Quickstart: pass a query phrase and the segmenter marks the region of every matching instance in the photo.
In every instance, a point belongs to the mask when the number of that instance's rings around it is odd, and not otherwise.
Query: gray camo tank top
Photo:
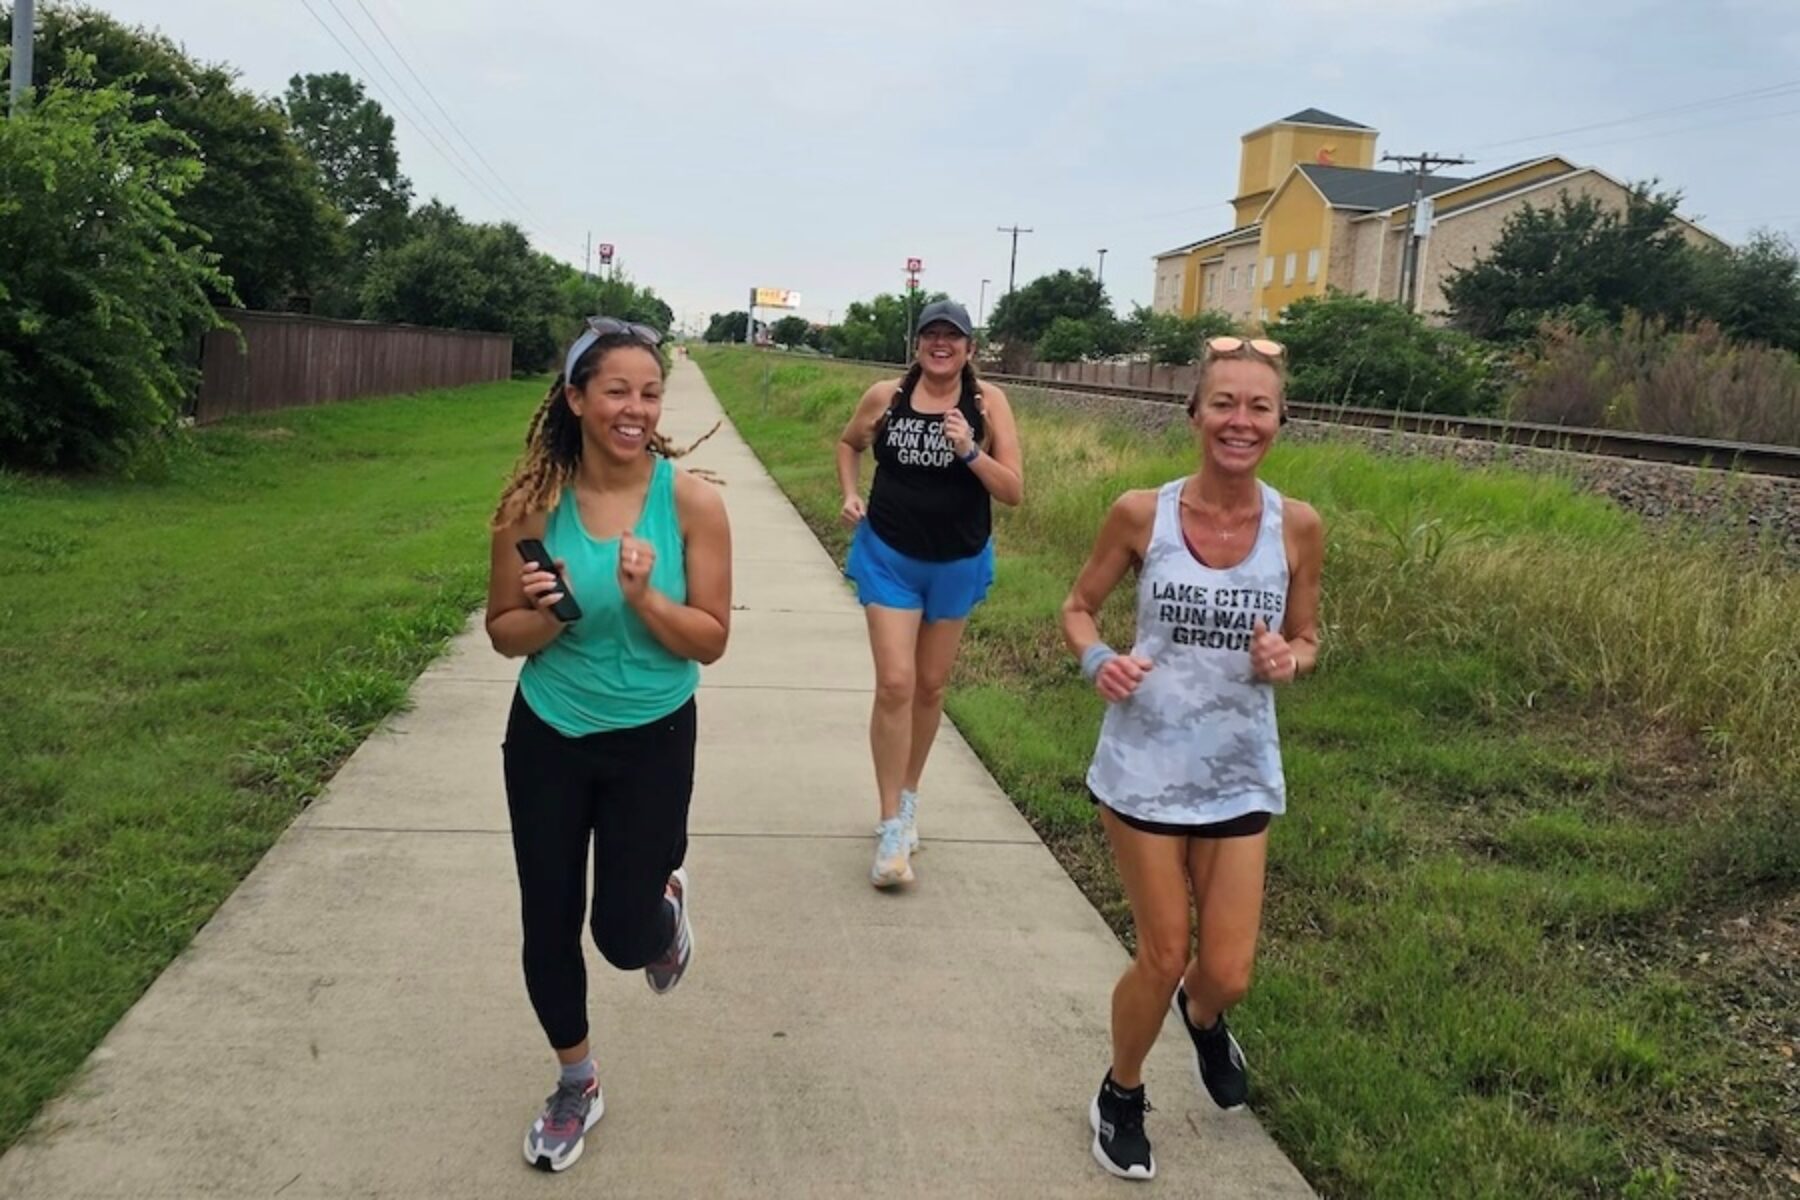
[[[1097,798],[1117,812],[1146,821],[1184,825],[1215,823],[1258,811],[1281,813],[1285,808],[1285,783],[1279,748],[1273,687],[1252,677],[1249,650],[1254,622],[1259,616],[1270,630],[1281,630],[1288,590],[1282,496],[1261,482],[1262,514],[1252,549],[1243,562],[1227,570],[1208,567],[1190,550],[1182,530],[1179,505],[1184,479],[1160,487],[1153,526],[1138,584],[1135,652],[1155,664],[1132,697],[1107,708],[1086,783]]]

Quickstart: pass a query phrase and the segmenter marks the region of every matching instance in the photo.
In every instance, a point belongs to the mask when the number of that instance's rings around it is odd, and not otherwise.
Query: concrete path
[[[867,883],[874,806],[865,730],[872,676],[860,613],[828,557],[729,425],[690,460],[724,476],[736,544],[736,611],[729,654],[705,675],[690,856],[697,943],[694,969],[676,994],[653,997],[639,973],[614,973],[589,947],[591,1013],[608,1110],[576,1169],[555,1178],[528,1169],[518,1143],[554,1077],[520,977],[517,905],[498,750],[516,666],[492,654],[477,626],[417,682],[412,709],[369,740],[104,1042],[81,1075],[0,1163],[0,1197],[311,1197],[1120,1196],[1134,1187],[1105,1176],[1089,1157],[1086,1105],[1107,1063],[1109,990],[1126,957],[1111,933],[946,721],[924,783],[917,885],[903,895],[877,893]],[[1170,1022],[1148,1071],[1162,1195],[1309,1197],[1307,1185],[1248,1114],[1224,1115],[1197,1099],[1180,1032]],[[673,378],[664,426],[680,441],[712,424],[720,409],[697,369],[683,362]]]

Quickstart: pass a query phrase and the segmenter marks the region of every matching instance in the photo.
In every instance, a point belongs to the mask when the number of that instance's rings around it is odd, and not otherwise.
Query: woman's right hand
[[[861,497],[852,493],[844,499],[840,512],[840,518],[845,525],[854,527],[860,523],[866,515],[865,505]]]
[[[1139,655],[1117,654],[1105,662],[1095,675],[1095,688],[1106,701],[1116,703],[1129,698],[1135,692],[1154,665],[1151,659]]]
[[[537,611],[546,612],[562,598],[563,592],[558,583],[558,575],[535,563],[527,563],[523,566],[521,578],[524,593],[530,606]],[[566,561],[557,558],[555,565],[558,572],[566,572]]]

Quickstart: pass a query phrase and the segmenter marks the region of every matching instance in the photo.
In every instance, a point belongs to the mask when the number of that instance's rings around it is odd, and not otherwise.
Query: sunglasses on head
[[[616,318],[604,316],[588,316],[586,320],[586,328],[599,336],[620,335],[627,335],[652,346],[660,345],[661,334],[653,328],[642,324],[623,321]]]
[[[1286,349],[1281,343],[1262,338],[1247,339],[1228,335],[1208,338],[1204,346],[1209,357],[1227,356],[1238,353],[1246,348],[1253,353],[1267,359],[1276,360],[1284,358]]]

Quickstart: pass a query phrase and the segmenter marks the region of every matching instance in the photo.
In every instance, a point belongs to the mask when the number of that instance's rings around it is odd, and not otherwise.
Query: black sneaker
[[[1133,1180],[1149,1180],[1155,1176],[1155,1165],[1150,1143],[1144,1129],[1145,1113],[1151,1110],[1143,1085],[1129,1091],[1120,1088],[1113,1082],[1110,1070],[1090,1105],[1090,1123],[1094,1133],[1092,1152],[1095,1159],[1105,1170],[1116,1177]]]
[[[1231,1033],[1222,1012],[1210,1030],[1198,1028],[1188,1017],[1187,1000],[1184,987],[1179,986],[1171,1002],[1195,1048],[1195,1072],[1198,1083],[1221,1109],[1231,1111],[1244,1107],[1248,1096],[1247,1062],[1241,1047]]]

